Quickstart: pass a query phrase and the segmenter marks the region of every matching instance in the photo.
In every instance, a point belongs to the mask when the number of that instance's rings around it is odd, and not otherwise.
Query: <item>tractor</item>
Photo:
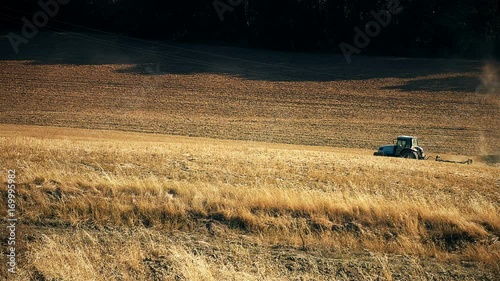
[[[378,148],[380,149],[373,154],[376,156],[380,156],[399,157],[411,159],[425,159],[424,150],[418,144],[418,138],[411,136],[400,136],[395,140],[393,145],[385,145]]]

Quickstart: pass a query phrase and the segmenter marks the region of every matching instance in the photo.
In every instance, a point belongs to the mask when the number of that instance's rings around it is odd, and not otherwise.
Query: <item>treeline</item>
[[[377,54],[427,56],[479,57],[486,55],[500,55],[500,0],[293,0],[200,0],[178,1],[156,0],[39,0],[44,3],[52,2],[59,3],[59,11],[50,24],[68,29],[76,27],[64,23],[64,22],[127,35],[145,38],[203,42],[212,41],[245,46],[297,51],[328,51],[341,52],[339,45],[343,42],[355,46],[356,26],[362,31],[374,18],[373,13],[382,15],[389,5],[398,5],[403,9],[400,13],[392,15],[388,24],[380,25],[380,29],[363,50],[367,54]],[[5,3],[0,16],[6,18],[1,24],[13,26],[13,20],[26,16],[28,20],[32,14],[41,9],[38,1],[12,0]],[[378,30],[372,24],[373,32]]]

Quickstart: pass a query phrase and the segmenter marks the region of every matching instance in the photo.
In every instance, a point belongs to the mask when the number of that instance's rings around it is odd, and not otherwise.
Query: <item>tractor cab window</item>
[[[413,145],[414,147],[418,146],[418,140],[417,139],[413,139]]]
[[[404,147],[406,147],[407,141],[402,139],[398,139],[397,142],[397,146]]]
[[[399,146],[405,148],[410,148],[412,145],[412,140],[408,141],[405,139],[398,139],[397,142],[397,146]]]

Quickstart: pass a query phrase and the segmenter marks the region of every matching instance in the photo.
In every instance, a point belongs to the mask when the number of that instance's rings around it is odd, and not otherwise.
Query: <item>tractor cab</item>
[[[403,150],[406,149],[410,149],[413,147],[417,147],[418,145],[418,139],[414,137],[408,136],[399,136],[398,138],[394,140],[394,152],[392,152],[396,155],[400,155]]]

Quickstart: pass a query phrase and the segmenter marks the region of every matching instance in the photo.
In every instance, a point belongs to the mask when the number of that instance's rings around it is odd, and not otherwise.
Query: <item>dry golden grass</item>
[[[499,271],[500,247],[498,240],[500,228],[498,168],[479,163],[467,165],[373,157],[371,151],[222,140],[59,128],[0,125],[0,146],[4,169],[16,169],[18,173],[18,203],[23,225],[32,229],[34,243],[27,243],[27,252],[22,255],[30,262],[22,264],[27,275],[40,274],[46,277],[66,280],[149,279],[147,263],[156,250],[166,264],[158,267],[168,271],[160,278],[173,279],[178,275],[188,280],[255,279],[290,278],[284,272],[273,274],[273,265],[262,265],[269,275],[252,271],[258,266],[249,266],[252,254],[234,254],[241,268],[224,267],[219,257],[211,260],[209,255],[192,254],[190,243],[176,245],[147,242],[149,238],[124,238],[121,245],[112,240],[134,229],[140,229],[132,235],[160,236],[162,232],[180,231],[217,238],[212,246],[216,247],[228,237],[245,237],[263,249],[278,245],[311,251],[326,249],[345,255],[367,251],[377,254],[373,261],[380,266],[376,275],[389,277],[396,271],[388,268],[387,255],[401,255],[425,259],[435,258],[439,261],[472,262],[491,272]],[[312,280],[321,279],[321,271],[303,270],[304,278]],[[62,231],[41,237],[50,228]],[[5,196],[6,188],[3,184],[1,191]],[[351,274],[345,278],[357,279]],[[418,267],[410,266],[417,273]]]
[[[330,257],[324,252],[310,250],[306,252],[282,247],[270,247],[250,239],[223,239],[201,236],[194,233],[183,234],[176,232],[165,233],[149,229],[126,231],[95,231],[78,229],[70,232],[46,234],[37,239],[28,258],[32,271],[22,271],[19,276],[22,280],[33,278],[53,278],[57,280],[292,280],[393,280],[426,280],[438,273],[439,263],[422,261],[408,256],[391,257],[386,255],[374,253],[361,253],[354,257],[342,256]],[[478,272],[473,274],[461,272],[459,266],[446,266],[450,272],[443,272],[442,277],[454,277],[482,276],[482,268],[474,267]]]

